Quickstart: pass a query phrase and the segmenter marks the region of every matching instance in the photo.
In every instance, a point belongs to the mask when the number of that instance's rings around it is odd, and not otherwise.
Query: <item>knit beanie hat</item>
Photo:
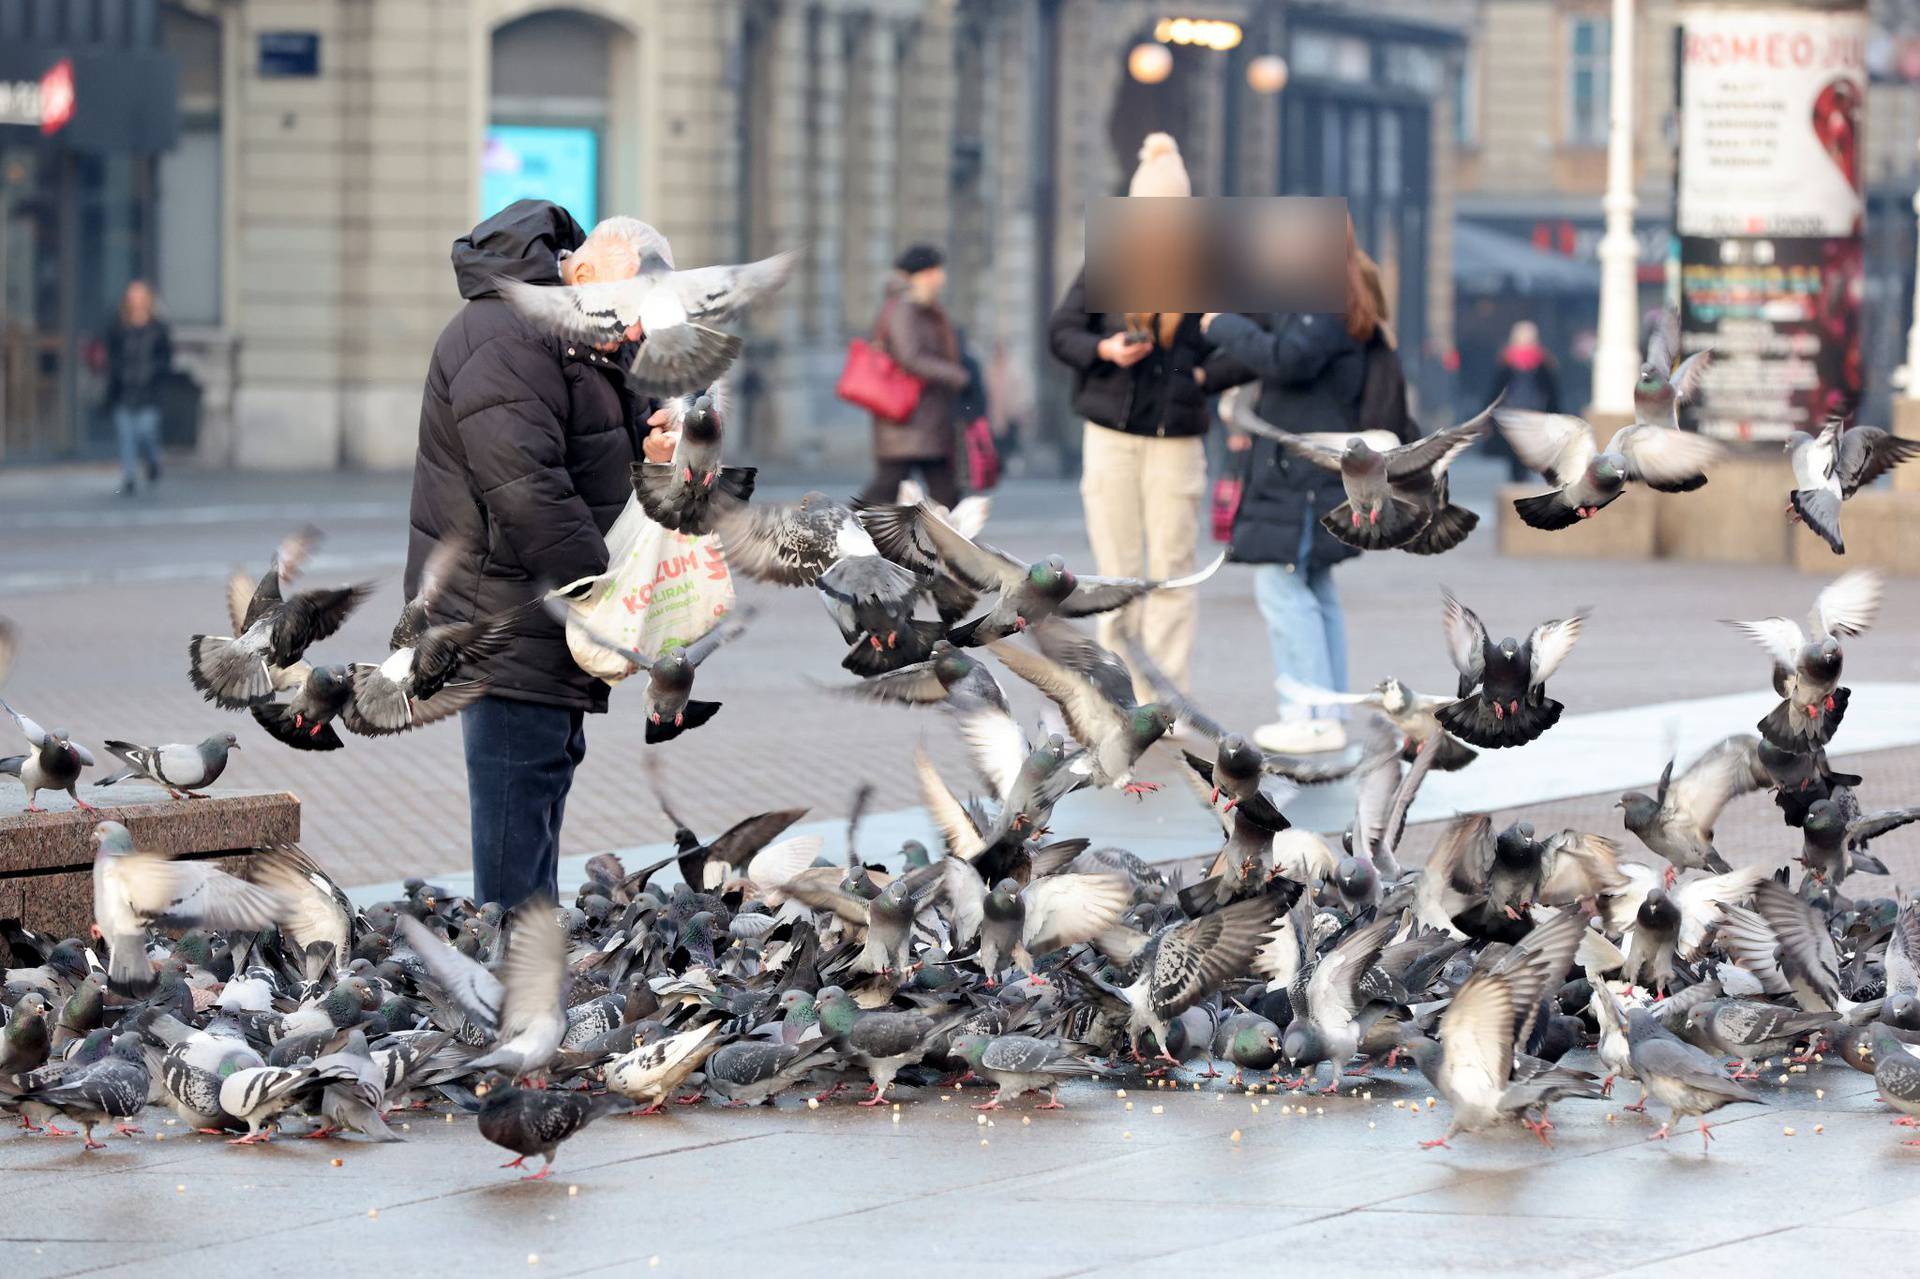
[[[1139,153],[1139,164],[1129,184],[1128,195],[1138,197],[1185,197],[1191,195],[1191,183],[1177,144],[1172,136],[1163,132],[1154,132],[1146,137]]]
[[[916,243],[903,251],[895,261],[894,266],[896,270],[909,275],[943,265],[944,257],[940,250],[930,244]]]

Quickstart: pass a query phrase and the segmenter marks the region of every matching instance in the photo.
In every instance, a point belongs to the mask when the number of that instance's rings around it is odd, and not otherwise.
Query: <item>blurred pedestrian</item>
[[[923,384],[913,412],[901,423],[875,416],[872,423],[875,475],[860,496],[871,503],[897,502],[900,484],[916,472],[931,499],[950,508],[960,499],[954,466],[956,405],[972,378],[961,361],[957,335],[939,299],[945,282],[944,255],[932,245],[914,244],[897,257],[875,325],[875,341],[896,364]]]
[[[1503,407],[1549,413],[1561,412],[1560,392],[1553,357],[1541,342],[1538,328],[1532,321],[1522,320],[1512,325],[1507,344],[1499,354],[1493,376],[1482,402],[1489,403],[1504,395]],[[1507,458],[1510,479],[1517,482],[1531,478],[1531,472],[1521,463],[1504,436],[1496,432],[1493,446]]]
[[[633,218],[610,218],[585,235],[567,211],[545,200],[520,200],[483,222],[453,244],[453,268],[464,303],[436,341],[423,392],[404,590],[412,598],[430,554],[441,545],[456,551],[430,612],[434,624],[510,615],[503,649],[463,676],[485,679],[488,694],[462,712],[476,898],[510,907],[533,895],[556,896],[560,830],[574,771],[585,757],[584,714],[606,710],[609,686],[574,663],[562,625],[530,602],[543,585],[569,583],[608,569],[605,533],[628,502],[632,462],[670,460],[675,437],[658,426],[665,416],[631,393],[624,374],[632,350],[617,343],[604,349],[561,339],[530,326],[496,291],[500,277],[536,284],[582,284],[631,278],[647,250],[672,260],[665,239]],[[625,335],[628,344],[644,337],[637,322]]]
[[[1391,430],[1405,440],[1418,432],[1406,410],[1405,383],[1392,342],[1377,270],[1356,245],[1350,221],[1346,233],[1346,309],[1344,314],[1279,313],[1263,324],[1236,314],[1208,314],[1203,328],[1219,349],[1247,366],[1262,381],[1257,413],[1267,421],[1297,432],[1349,432],[1373,428]],[[1293,459],[1271,439],[1258,437],[1246,453],[1247,479],[1228,547],[1231,559],[1257,565],[1254,596],[1268,628],[1276,677],[1335,691],[1346,690],[1347,666],[1344,617],[1331,570],[1359,552],[1328,534],[1318,521],[1345,498],[1339,475]],[[1255,730],[1255,742],[1265,750],[1290,753],[1341,749],[1347,741],[1339,721],[1312,717],[1313,706],[1293,700],[1279,683],[1279,720]]]
[[[1202,333],[1199,316],[1191,313],[1098,313],[1087,310],[1085,266],[1055,309],[1049,325],[1050,351],[1074,371],[1073,408],[1083,419],[1081,492],[1090,545],[1102,576],[1173,578],[1193,571],[1207,483],[1203,438],[1210,425],[1207,396],[1248,379],[1247,369],[1224,354]],[[1136,628],[1145,653],[1179,687],[1188,685],[1198,605],[1196,592],[1188,590],[1155,592],[1127,609],[1101,615],[1098,629],[1102,645],[1124,654],[1126,634]],[[1146,137],[1127,193],[1131,197],[1186,197],[1192,190],[1175,139],[1161,132]],[[1168,261],[1189,255],[1194,246],[1166,246]],[[1152,696],[1143,681],[1135,680],[1142,697]]]
[[[117,438],[122,472],[121,494],[135,494],[142,477],[149,486],[157,482],[162,472],[160,386],[172,369],[172,346],[169,326],[156,312],[156,299],[147,281],[136,279],[127,285],[106,341],[107,394]]]
[[[994,437],[1004,460],[1024,459],[1025,434],[1031,427],[1034,409],[1030,386],[1006,339],[996,339],[985,373],[989,418]]]

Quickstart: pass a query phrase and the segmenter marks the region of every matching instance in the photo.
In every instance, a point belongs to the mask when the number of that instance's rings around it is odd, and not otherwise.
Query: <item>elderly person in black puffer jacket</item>
[[[455,243],[451,259],[464,304],[436,342],[423,394],[404,590],[414,596],[430,551],[444,542],[457,552],[430,612],[435,623],[512,613],[511,638],[503,650],[468,673],[486,679],[489,693],[462,713],[477,899],[511,906],[534,894],[555,895],[560,827],[574,771],[585,755],[583,714],[606,710],[609,687],[575,665],[561,624],[531,604],[541,583],[560,584],[606,571],[609,556],[603,537],[627,502],[632,461],[669,459],[673,436],[648,421],[653,406],[632,396],[622,375],[632,349],[602,350],[553,337],[528,325],[495,292],[499,276],[542,285],[631,277],[646,247],[668,255],[664,238],[633,218],[608,219],[587,236],[565,210],[546,201],[522,200],[493,215]],[[644,339],[636,324],[627,341]]]

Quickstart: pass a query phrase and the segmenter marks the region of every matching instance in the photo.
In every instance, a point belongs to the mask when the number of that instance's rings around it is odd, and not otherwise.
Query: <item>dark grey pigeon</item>
[[[697,536],[711,531],[718,506],[746,503],[754,490],[758,468],[722,466],[724,428],[731,404],[724,382],[716,381],[703,392],[672,397],[665,405],[668,427],[679,432],[672,459],[666,463],[635,461],[631,467],[631,480],[635,495],[649,519],[665,528]]]
[[[914,619],[913,612],[922,592],[922,580],[912,572],[878,555],[844,557],[819,576],[816,586],[825,607],[850,648],[840,663],[844,670],[869,678],[925,663],[931,658],[945,628],[938,621]]]
[[[108,786],[135,776],[142,777],[164,787],[172,798],[185,799],[213,785],[223,773],[230,751],[239,749],[236,736],[228,731],[208,736],[196,745],[172,744],[145,746],[123,741],[107,740],[102,744],[127,767],[95,780],[97,786]]]
[[[352,704],[354,689],[351,668],[345,663],[314,666],[299,664],[287,671],[278,682],[282,691],[292,690],[292,697],[285,702],[271,701],[249,708],[254,719],[271,737],[299,751],[328,751],[340,749],[345,745],[332,724]]]
[[[1704,1116],[1730,1104],[1761,1103],[1761,1099],[1731,1077],[1718,1060],[1670,1032],[1647,1010],[1635,1007],[1628,1012],[1629,1057],[1634,1075],[1651,1097],[1669,1107],[1669,1116],[1652,1138],[1666,1139],[1675,1120],[1697,1115],[1705,1152],[1712,1138]]]
[[[822,1032],[853,1061],[865,1068],[872,1083],[871,1096],[858,1104],[869,1107],[883,1105],[888,1090],[899,1070],[922,1060],[935,1039],[942,1036],[970,1016],[973,1010],[968,1008],[938,1016],[926,1013],[861,1009],[842,987],[823,988],[815,1002]]]
[[[52,1083],[24,1091],[20,1098],[77,1121],[83,1126],[85,1150],[104,1149],[104,1143],[93,1140],[95,1125],[115,1120],[115,1131],[123,1135],[137,1135],[141,1130],[124,1122],[139,1113],[147,1103],[150,1080],[139,1037],[130,1033],[117,1036],[109,1053],[98,1061],[68,1073]]]
[[[496,1073],[485,1082],[477,1123],[481,1136],[517,1156],[500,1167],[524,1168],[526,1157],[538,1154],[545,1160],[541,1169],[522,1180],[543,1181],[551,1172],[558,1146],[599,1118],[627,1107],[626,1099],[612,1092],[593,1097],[586,1093],[560,1089],[523,1089]]]
[[[793,1085],[834,1056],[834,1040],[824,1037],[796,1044],[777,1043],[749,1038],[724,1045],[707,1058],[704,1069],[706,1091],[722,1098],[727,1106],[757,1105]]]
[[[1437,709],[1435,714],[1443,728],[1465,742],[1488,748],[1519,746],[1536,739],[1558,721],[1564,705],[1546,695],[1546,682],[1571,652],[1586,619],[1586,609],[1579,609],[1569,618],[1546,621],[1533,628],[1524,644],[1509,637],[1495,644],[1478,616],[1443,588],[1443,629],[1450,657],[1459,673],[1457,700]]]
[[[1725,454],[1725,445],[1709,437],[1657,425],[1637,424],[1617,430],[1604,450],[1598,448],[1592,425],[1577,416],[1503,409],[1495,411],[1495,420],[1521,462],[1556,487],[1545,493],[1514,500],[1514,508],[1528,526],[1547,531],[1563,530],[1593,517],[1617,499],[1633,481],[1663,493],[1685,493],[1707,484],[1707,470]]]
[[[755,611],[748,607],[728,616],[692,643],[669,648],[654,658],[581,627],[589,640],[626,660],[638,670],[647,672],[645,740],[649,745],[667,741],[708,722],[721,707],[722,703],[690,699],[697,669],[720,648],[743,635]],[[562,622],[569,619],[565,604],[549,601],[549,607]]]
[[[1450,525],[1441,536],[1427,539],[1418,553],[1437,553],[1455,546],[1478,522],[1472,513],[1452,506],[1447,496],[1447,469],[1459,455],[1490,433],[1492,406],[1468,421],[1378,452],[1359,434],[1351,435],[1343,449],[1336,451],[1264,422],[1252,413],[1235,414],[1234,425],[1275,440],[1291,456],[1340,475],[1347,500],[1320,519],[1321,526],[1336,539],[1362,550],[1413,549],[1436,519],[1446,519]]]
[[[1049,621],[1032,628],[1041,650],[1040,654],[1008,641],[995,642],[991,649],[1014,673],[1035,686],[1059,707],[1069,730],[1087,750],[1090,778],[1097,784],[1139,795],[1158,789],[1158,784],[1134,782],[1132,772],[1140,757],[1173,726],[1173,712],[1158,702],[1136,703],[1130,670],[1112,653],[1064,623]]]

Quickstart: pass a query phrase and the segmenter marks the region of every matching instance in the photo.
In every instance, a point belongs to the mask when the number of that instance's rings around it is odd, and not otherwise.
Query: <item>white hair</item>
[[[591,230],[587,238],[588,242],[604,239],[617,240],[630,248],[638,259],[644,259],[648,253],[658,254],[671,269],[674,263],[670,245],[665,236],[651,225],[631,216],[617,215],[602,219]]]

